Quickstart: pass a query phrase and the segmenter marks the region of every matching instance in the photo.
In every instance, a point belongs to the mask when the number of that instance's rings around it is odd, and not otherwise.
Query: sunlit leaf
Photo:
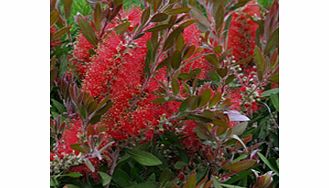
[[[110,183],[112,179],[112,177],[106,173],[100,171],[98,172],[101,178],[102,184],[103,186],[107,186],[109,183],[110,185]]]

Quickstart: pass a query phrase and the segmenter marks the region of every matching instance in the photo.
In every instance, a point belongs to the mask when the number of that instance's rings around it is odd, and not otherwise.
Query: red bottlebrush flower
[[[61,41],[59,40],[51,40],[50,43],[50,47],[52,48],[60,45],[61,43]],[[56,33],[57,29],[53,26],[51,27],[50,28],[50,35],[52,39],[52,36]]]
[[[99,182],[100,180],[100,178],[98,174],[98,171],[101,164],[101,163],[102,162],[95,158],[93,158],[89,159],[91,163],[92,163],[95,168],[95,172],[93,172],[84,164],[70,167],[68,171],[71,172],[77,172],[83,175],[85,178],[90,176],[95,182]]]
[[[187,149],[189,153],[194,153],[200,150],[202,146],[200,140],[197,136],[193,129],[195,129],[197,125],[194,121],[190,120],[184,121],[185,125],[183,128],[183,134],[184,138],[182,141],[182,143],[186,149]]]
[[[150,34],[148,33],[133,42],[133,46],[127,46],[127,38],[119,36],[113,32],[103,39],[102,43],[96,51],[96,55],[91,59],[91,64],[82,83],[83,90],[89,93],[94,97],[102,98],[106,95],[110,95],[113,105],[105,115],[100,123],[109,127],[109,134],[114,138],[119,140],[124,139],[130,136],[139,135],[141,131],[157,125],[161,115],[166,114],[168,115],[177,110],[179,106],[172,103],[165,105],[157,105],[152,102],[157,98],[153,93],[159,87],[157,80],[165,79],[165,71],[161,72],[151,81],[144,85],[145,79],[144,71],[146,52],[147,54],[146,42],[150,39]],[[197,46],[200,45],[198,40],[199,32],[195,26],[191,26],[184,30],[184,36],[186,40]],[[203,71],[208,64],[199,59],[187,66],[186,69],[200,67]],[[139,21],[140,13],[138,10],[134,10],[127,16],[133,25]]]
[[[208,62],[206,61],[204,57],[196,58],[202,54],[202,52],[198,52],[200,53],[196,53],[188,59],[198,58],[188,64],[183,68],[182,72],[189,72],[190,70],[198,68],[201,69],[201,74],[197,77],[200,78],[204,79],[206,76],[207,72],[210,68],[210,66]],[[193,45],[198,48],[201,44],[200,39],[200,34],[201,34],[196,25],[192,25],[184,29],[183,37],[187,44]]]
[[[61,138],[57,144],[57,151],[56,149],[55,153],[51,153],[51,158],[52,160],[54,155],[59,155],[57,156],[62,157],[63,154],[70,154],[73,152],[75,152],[75,154],[79,154],[71,148],[71,145],[76,143],[79,141],[78,134],[80,133],[82,125],[82,123],[80,119],[73,119],[71,123],[67,124],[64,130],[63,134]]]
[[[76,66],[76,70],[81,79],[82,78],[83,78],[89,66],[91,57],[92,56],[91,51],[92,53],[93,48],[92,44],[81,34],[77,37],[77,42],[74,47],[73,53],[73,57],[74,57],[72,61],[75,66]]]
[[[249,16],[259,16],[260,14],[259,6],[253,0],[244,7],[239,11],[233,13],[230,27],[228,33],[228,49],[232,49],[232,53],[236,60],[238,61],[242,59],[246,58],[253,54],[253,51],[255,47],[256,31],[259,25],[253,21]]]

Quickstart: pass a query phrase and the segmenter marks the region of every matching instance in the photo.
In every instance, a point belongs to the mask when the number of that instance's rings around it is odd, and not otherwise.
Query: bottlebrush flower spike
[[[82,78],[83,78],[86,73],[87,69],[89,68],[90,60],[92,56],[91,52],[92,52],[93,47],[91,43],[81,34],[79,34],[78,38],[77,36],[77,41],[74,47],[73,53],[73,57],[74,57],[72,60],[73,64],[76,66],[76,70],[81,79]]]
[[[244,6],[241,10],[233,13],[232,16],[231,24],[228,31],[228,49],[232,49],[232,53],[236,60],[237,61],[248,57],[253,54],[253,51],[255,47],[256,32],[259,25],[253,21],[250,17],[255,16],[260,16],[260,10],[258,5],[255,1],[251,1]]]

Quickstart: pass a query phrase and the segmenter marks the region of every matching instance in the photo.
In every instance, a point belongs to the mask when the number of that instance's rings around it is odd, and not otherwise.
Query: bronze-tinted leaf
[[[121,34],[122,34],[127,31],[130,25],[130,22],[126,21],[128,22],[125,22],[115,27],[114,29],[116,32],[116,33],[120,35]]]
[[[70,28],[69,27],[65,27],[63,28],[62,28],[55,33],[54,34],[51,38],[51,40],[54,40],[52,41],[56,40],[60,40],[61,38],[62,37],[68,32]]]
[[[218,103],[221,99],[222,95],[220,92],[217,92],[210,101],[209,104],[210,107],[212,107],[218,104]]]
[[[261,82],[263,79],[264,74],[265,70],[265,59],[262,52],[258,46],[257,45],[254,51],[254,59],[256,64],[258,77]]]
[[[240,0],[230,9],[233,10],[234,10],[243,6],[251,0]]]
[[[70,16],[72,6],[73,0],[63,0],[64,8],[64,13],[66,18],[69,18]]]
[[[96,36],[95,32],[91,26],[83,17],[79,15],[77,19],[79,25],[82,33],[91,44],[96,47],[98,42],[97,36]]]
[[[265,51],[266,54],[270,52],[273,48],[278,47],[279,43],[279,28],[277,28],[272,34],[266,46]]]
[[[102,18],[102,11],[100,3],[96,3],[94,13],[94,21],[97,32],[98,31],[100,30]]]
[[[159,13],[155,15],[151,18],[151,22],[160,22],[165,21],[168,17],[168,15],[164,13]]]
[[[168,66],[168,64],[170,61],[170,57],[168,57],[160,63],[157,67],[156,70],[158,70],[165,66]]]
[[[194,54],[196,48],[193,44],[192,46],[190,46],[186,49],[184,53],[183,58],[186,59],[190,57]]]
[[[123,0],[113,0],[114,3],[117,7],[123,4]]]
[[[214,50],[217,54],[220,54],[222,51],[222,47],[218,45],[218,46],[215,47]]]
[[[189,176],[186,182],[183,187],[184,188],[195,188],[197,183],[196,177],[196,173],[194,170]]]
[[[221,29],[224,21],[224,7],[225,1],[223,0],[216,0],[218,1],[214,1],[213,10],[213,14],[215,21],[216,29],[217,31]]]
[[[221,78],[223,78],[227,75],[228,71],[228,69],[226,68],[219,68],[215,70],[217,71],[217,72]]]
[[[71,148],[76,151],[83,153],[87,153],[88,152],[88,148],[84,147],[83,145],[77,144],[73,144],[69,146],[71,147]]]
[[[50,26],[52,26],[56,23],[59,18],[59,14],[57,10],[55,9],[51,11],[50,18]]]
[[[166,50],[173,46],[173,45],[176,40],[178,36],[182,31],[180,28],[177,28],[171,32],[166,40],[163,48],[165,49],[163,50]]]
[[[148,7],[143,11],[141,19],[141,25],[143,26],[148,20],[150,16],[150,7]]]
[[[158,9],[162,2],[162,0],[153,0],[153,10],[155,13]]]
[[[195,23],[196,21],[193,19],[191,19],[184,22],[185,23],[180,24],[179,28],[183,30],[184,29],[189,26]]]
[[[158,25],[145,31],[146,32],[154,32],[161,31],[170,27],[170,25],[168,24],[160,24],[162,25]]]
[[[248,160],[244,160],[229,164],[223,166],[224,169],[234,172],[238,173],[239,172],[249,169],[254,166],[255,166],[257,162],[256,160],[246,159]]]
[[[183,50],[185,43],[184,42],[184,38],[182,34],[181,34],[177,37],[176,44],[176,50],[181,51]]]
[[[168,9],[164,12],[167,13],[169,15],[175,15],[184,13],[188,13],[190,10],[191,9],[187,7],[183,7],[181,8]]]
[[[199,24],[199,29],[200,27],[201,31],[205,32],[205,31],[209,30],[210,26],[210,23],[206,17],[197,9],[193,7],[191,10],[192,17],[196,19],[197,20]]]

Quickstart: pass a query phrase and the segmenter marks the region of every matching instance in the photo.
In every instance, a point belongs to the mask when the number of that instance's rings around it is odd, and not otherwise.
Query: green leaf
[[[95,47],[97,46],[98,40],[96,35],[93,29],[88,22],[84,19],[83,18],[83,17],[79,15],[77,20],[80,27],[82,33],[91,44]]]
[[[151,22],[160,22],[165,21],[168,17],[168,15],[164,13],[159,13],[155,15],[151,18]]]
[[[265,91],[262,93],[262,97],[267,97],[273,95],[275,95],[279,93],[279,88],[276,88],[272,89]]]
[[[220,54],[222,51],[222,47],[220,46],[216,46],[214,49],[214,51],[218,54]]]
[[[248,122],[243,122],[237,125],[232,128],[232,134],[237,135],[238,135],[238,136],[243,134],[246,129],[248,125]]]
[[[234,185],[225,184],[221,183],[218,179],[214,178],[213,177],[213,182],[214,188],[245,188],[247,187],[243,187]]]
[[[277,169],[275,168],[274,167],[270,162],[264,155],[259,152],[257,152],[258,155],[263,162],[274,172],[279,176],[279,173]]]
[[[98,172],[101,178],[102,184],[104,186],[108,186],[106,185],[110,184],[112,177],[110,176],[106,173],[100,171]]]
[[[169,15],[175,15],[184,13],[188,13],[190,10],[190,8],[186,7],[181,8],[169,9],[168,9],[164,12],[167,13]]]
[[[181,61],[181,52],[177,51],[175,51],[171,58],[171,65],[173,69],[178,69],[180,67]]]
[[[189,80],[190,79],[190,75],[187,73],[180,73],[178,77],[180,80]]]
[[[142,165],[147,166],[157,166],[162,164],[161,160],[157,158],[157,157],[150,153],[145,151],[139,150],[131,150],[127,153],[130,154],[132,158]]]
[[[235,78],[235,76],[234,75],[230,75],[226,78],[225,83],[226,85],[232,82]]]
[[[207,61],[216,67],[220,66],[219,65],[219,63],[216,55],[214,54],[210,54],[205,57]]]
[[[270,98],[273,105],[278,112],[279,110],[279,95],[277,94],[275,95],[271,95]]]
[[[64,106],[60,103],[54,99],[51,99],[52,102],[54,107],[56,108],[59,113],[62,113],[66,111]]]
[[[158,188],[158,185],[154,182],[144,182],[146,183],[142,183],[130,186],[127,188]]]
[[[71,172],[67,174],[62,175],[65,176],[66,176],[74,178],[78,178],[84,176],[80,173],[76,172]]]
[[[62,188],[79,188],[81,187],[71,184],[67,184]]]
[[[197,184],[196,179],[196,173],[194,170],[189,176],[187,180],[187,181],[183,187],[184,188],[195,188],[196,186],[196,182]]]
[[[173,94],[176,95],[179,93],[180,86],[178,81],[176,81],[178,80],[174,78],[172,81],[172,86]]]
[[[114,28],[115,32],[119,35],[122,34],[127,31],[130,25],[130,22],[126,21],[128,22],[125,22],[119,25]]]
[[[186,163],[182,161],[179,161],[175,163],[174,168],[178,170],[183,169],[187,164]]]
[[[229,164],[223,166],[224,169],[235,172],[237,173],[248,169],[254,166],[257,162],[256,160],[248,159],[246,160],[244,160]]]
[[[207,104],[209,101],[211,97],[211,93],[212,93],[210,89],[206,89],[205,92],[204,90],[200,97],[200,101],[199,106],[203,106]]]
[[[260,5],[265,8],[268,8],[272,5],[273,1],[274,0],[257,0]]]
[[[87,153],[88,151],[88,149],[87,148],[82,146],[83,145],[77,144],[71,144],[70,146],[73,150],[78,151],[82,153]]]
[[[242,154],[238,157],[231,162],[234,163],[242,160],[247,158],[249,155],[244,153],[245,154]]]
[[[161,24],[163,25],[158,25],[145,31],[146,32],[155,32],[163,30],[168,28],[171,26],[168,24]]]
[[[257,45],[254,52],[254,57],[257,69],[257,72],[259,80],[262,81],[265,70],[265,59],[259,47]]]

